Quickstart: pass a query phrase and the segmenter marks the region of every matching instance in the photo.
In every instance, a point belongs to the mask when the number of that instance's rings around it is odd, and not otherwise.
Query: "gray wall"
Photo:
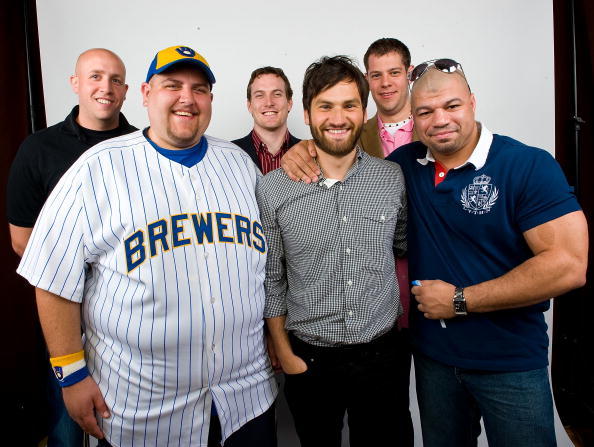
[[[63,120],[76,100],[67,83],[78,54],[88,48],[105,47],[117,52],[127,64],[129,91],[123,111],[131,122],[139,127],[147,125],[146,113],[143,109],[139,89],[156,50],[181,43],[193,47],[207,58],[217,78],[214,93],[213,119],[207,133],[227,139],[239,138],[251,129],[251,118],[245,107],[245,88],[250,72],[261,65],[278,65],[285,70],[295,89],[295,105],[289,117],[289,128],[299,137],[309,137],[309,132],[303,123],[300,101],[303,72],[311,62],[322,55],[343,54],[354,56],[362,64],[362,57],[368,45],[378,37],[398,37],[410,47],[414,63],[437,57],[451,57],[462,63],[477,100],[477,116],[493,132],[506,134],[554,153],[553,30],[552,2],[543,0],[450,0],[406,1],[400,0],[336,1],[302,0],[297,2],[252,0],[248,2],[183,0],[175,1],[104,0],[97,2],[74,0],[39,0],[37,4],[46,110],[48,125]],[[422,446],[413,384],[411,388],[417,445]],[[288,426],[281,422],[281,447],[294,445]],[[557,420],[559,446],[571,446],[570,442]],[[371,100],[369,116],[376,112]]]

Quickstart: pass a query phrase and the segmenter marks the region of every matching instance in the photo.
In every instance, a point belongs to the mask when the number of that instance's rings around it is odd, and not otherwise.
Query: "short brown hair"
[[[382,56],[394,51],[400,55],[406,69],[411,65],[411,57],[409,49],[404,43],[397,39],[393,38],[380,38],[371,44],[364,55],[364,64],[367,72],[368,68],[369,55]]]
[[[247,100],[251,102],[251,87],[256,78],[262,75],[268,74],[272,74],[277,76],[281,78],[284,82],[285,86],[285,93],[288,100],[291,100],[293,92],[288,79],[283,70],[280,68],[270,66],[266,66],[257,69],[252,72],[247,87]]]
[[[322,92],[332,87],[342,81],[351,81],[356,83],[363,108],[366,109],[368,100],[369,89],[368,84],[363,74],[350,57],[342,55],[330,57],[326,56],[311,64],[307,69],[304,76],[303,87],[303,107],[305,111],[309,111],[313,98]]]

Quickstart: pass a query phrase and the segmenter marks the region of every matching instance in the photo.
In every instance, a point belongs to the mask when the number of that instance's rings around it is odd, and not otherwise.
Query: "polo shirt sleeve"
[[[18,269],[17,273],[25,278],[34,286],[50,292],[69,300],[80,303],[83,295],[86,265],[85,254],[85,237],[86,213],[83,198],[83,186],[82,182],[84,167],[77,163],[64,175],[48,198],[35,225],[30,239]]]
[[[269,176],[266,176],[259,179],[256,189],[256,196],[260,211],[260,215],[268,245],[265,282],[265,299],[264,318],[271,318],[287,315],[286,292],[287,294],[287,279],[284,249],[281,232],[276,217],[276,211],[271,201],[271,194],[274,194],[274,189]]]
[[[43,183],[39,169],[39,158],[36,154],[34,137],[31,136],[23,141],[11,166],[7,186],[7,218],[9,223],[16,226],[29,228],[33,227],[43,205],[45,198]]]
[[[537,226],[560,217],[564,215],[581,209],[573,192],[573,188],[570,187],[561,168],[555,159],[547,151],[531,148],[534,152],[531,162],[525,163],[527,169],[523,172],[522,179],[523,186],[520,190],[516,208],[517,223],[522,232],[526,231]]]

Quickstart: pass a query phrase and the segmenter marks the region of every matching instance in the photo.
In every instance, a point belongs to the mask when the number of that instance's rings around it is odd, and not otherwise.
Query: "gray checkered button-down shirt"
[[[392,328],[401,312],[393,249],[400,255],[406,251],[406,199],[404,177],[398,164],[372,157],[359,150],[357,160],[344,179],[328,187],[324,180],[310,184],[292,182],[282,170],[276,170],[261,178],[257,186],[257,198],[268,245],[265,286],[266,292],[265,318],[287,315],[286,328],[302,340],[315,345],[328,346],[369,342]]]

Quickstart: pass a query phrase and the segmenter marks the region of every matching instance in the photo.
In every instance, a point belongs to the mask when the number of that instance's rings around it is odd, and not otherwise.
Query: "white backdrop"
[[[472,89],[477,97],[477,116],[493,132],[506,134],[554,153],[553,17],[552,2],[547,0],[448,0],[406,1],[402,0],[332,1],[328,0],[274,1],[253,0],[244,2],[185,0],[102,0],[98,2],[75,0],[37,0],[37,7],[46,111],[48,126],[64,119],[76,101],[68,83],[77,55],[88,48],[105,47],[119,53],[127,67],[127,82],[130,87],[123,110],[130,122],[138,127],[147,126],[146,113],[142,106],[139,89],[149,65],[157,50],[174,45],[189,45],[207,58],[217,79],[214,89],[213,118],[207,134],[228,139],[242,137],[251,129],[252,121],[246,109],[245,89],[251,70],[264,65],[282,66],[294,88],[294,107],[289,116],[289,129],[299,137],[309,137],[309,132],[303,123],[301,101],[301,85],[305,68],[321,55],[345,54],[355,57],[363,70],[362,56],[370,43],[380,37],[397,37],[409,46],[414,64],[436,57],[450,57],[462,63]],[[557,422],[559,446],[572,445]],[[416,445],[421,445],[418,421],[416,420]],[[370,98],[369,116],[376,112]]]

